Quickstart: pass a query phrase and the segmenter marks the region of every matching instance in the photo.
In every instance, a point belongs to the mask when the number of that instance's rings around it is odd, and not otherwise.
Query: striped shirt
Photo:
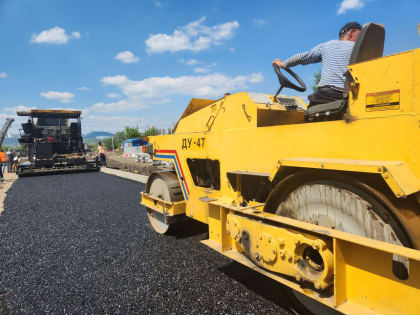
[[[344,74],[347,69],[352,51],[355,43],[353,41],[339,40],[332,40],[327,42],[320,44],[308,51],[303,53],[297,54],[291,57],[284,62],[284,67],[287,68],[292,67],[299,64],[304,65],[314,63],[322,62],[321,79],[317,87],[320,87],[328,85],[337,87],[343,90],[345,77]]]

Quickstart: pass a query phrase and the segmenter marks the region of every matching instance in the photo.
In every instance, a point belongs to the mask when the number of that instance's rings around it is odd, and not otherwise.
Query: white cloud
[[[203,61],[199,61],[196,59],[187,59],[189,60],[182,59],[178,59],[178,63],[179,62],[183,63],[189,66],[196,66],[193,70],[196,73],[205,74],[203,73],[208,73],[212,71],[211,68],[216,66],[218,64],[214,62],[210,64],[209,64]],[[199,66],[196,65],[201,65]]]
[[[125,97],[118,101],[108,103],[100,102],[94,104],[88,109],[92,112],[102,113],[119,112],[126,112],[149,108],[153,104],[158,104],[167,103],[171,101],[169,97],[177,95],[185,95],[191,97],[219,97],[227,92],[233,92],[242,89],[246,89],[249,83],[259,83],[264,79],[261,73],[255,73],[234,77],[216,73],[193,76],[169,77],[153,77],[142,80],[132,80],[123,75],[111,76],[105,77],[101,80],[104,85],[112,85],[117,87]]]
[[[263,19],[259,18],[255,18],[257,19],[253,19],[252,21],[255,26],[259,27],[267,23],[267,21]]]
[[[122,86],[128,84],[130,81],[126,76],[122,75],[118,75],[114,76],[103,77],[102,82],[104,85],[111,85]]]
[[[5,113],[0,113],[0,119],[3,119],[10,118],[10,115]],[[11,125],[11,129],[12,129],[14,125],[15,125],[17,124],[13,124]],[[10,133],[10,128],[9,131]]]
[[[137,57],[131,52],[127,50],[119,53],[113,58],[120,61],[123,63],[129,64],[130,63],[138,63],[139,59],[139,57]]]
[[[119,115],[110,115],[106,113],[103,114],[99,113],[91,113],[84,108],[83,113],[82,129],[85,134],[91,131],[107,131],[114,132],[124,130],[125,126],[136,126],[138,125],[140,129],[144,129],[150,122],[141,117],[130,115],[125,114]]]
[[[261,73],[253,73],[253,74],[249,76],[249,82],[252,83],[259,83],[263,81],[263,77]]]
[[[107,94],[107,97],[113,99],[122,97],[121,96],[121,95],[116,93],[111,93]]]
[[[8,77],[7,73],[5,72],[0,72],[0,78],[4,79]]]
[[[191,66],[193,65],[197,65],[199,62],[195,59],[190,59],[186,61],[186,64]]]
[[[193,58],[191,59],[181,59],[183,58],[176,60],[180,63],[183,63],[189,66],[192,66],[197,65],[204,62],[199,61],[198,60]]]
[[[81,38],[81,36],[80,32],[75,31],[77,32],[73,32],[70,34],[74,37],[72,38],[79,39]]]
[[[201,65],[196,67],[192,70],[196,73],[202,74],[209,73],[213,70],[211,68],[215,67],[218,64],[214,62],[210,64],[203,61],[198,61],[195,59],[191,59],[185,62],[188,65],[199,65],[197,64]]]
[[[30,107],[22,105],[17,105],[19,106],[6,107],[2,109],[4,112],[9,113],[16,113],[18,111],[30,111],[28,110],[36,108],[34,107]]]
[[[17,105],[19,106],[13,106],[2,108],[0,114],[0,119],[13,118],[15,119],[15,121],[11,126],[8,132],[10,134],[19,134],[19,128],[21,128],[21,124],[27,122],[27,117],[16,116],[16,112],[19,111],[30,111],[28,110],[36,108],[34,107],[30,107],[22,105]]]
[[[78,90],[87,91],[92,90],[88,87],[84,86],[83,87],[79,87]]]
[[[196,67],[195,69],[194,67],[194,72],[197,73],[207,73],[211,72],[211,69],[203,67]]]
[[[146,41],[147,51],[150,53],[162,53],[167,51],[174,52],[186,50],[197,52],[208,49],[212,46],[216,45],[220,45],[225,41],[231,39],[234,35],[235,30],[239,27],[239,23],[237,21],[233,21],[222,24],[218,24],[210,27],[202,25],[206,18],[202,17],[200,19],[178,28],[171,35],[165,34],[152,34]]]
[[[338,8],[337,15],[345,14],[344,13],[348,10],[355,10],[360,9],[364,7],[364,0],[343,0],[340,5],[339,10]]]
[[[231,92],[238,89],[245,89],[248,83],[257,83],[263,81],[263,76],[259,73],[255,73],[248,75],[233,77],[215,73],[206,75],[196,76],[185,76],[172,78],[170,77],[154,77],[138,81],[128,79],[126,76],[121,75],[105,77],[101,80],[104,85],[113,85],[118,87],[125,96],[125,98],[117,102],[106,103],[102,102],[96,103],[89,108],[95,112],[117,112],[143,109],[148,108],[150,104],[166,103],[170,101],[166,96],[177,95],[184,95],[202,97],[217,97],[227,92]]]
[[[142,103],[142,101],[136,98],[126,98],[128,99],[121,100],[117,102],[107,103],[100,102],[93,105],[92,105],[91,109],[95,112],[124,112],[141,109],[143,109],[149,107]]]
[[[64,92],[50,91],[48,92],[44,92],[40,93],[41,96],[48,99],[54,100],[58,100],[62,103],[67,103],[71,102],[73,97],[74,97],[74,94],[69,92]]]
[[[80,32],[72,32],[70,35],[66,33],[65,29],[64,29],[57,26],[48,30],[45,30],[38,34],[32,34],[31,40],[31,43],[35,43],[39,44],[41,43],[56,44],[58,45],[63,44],[67,44],[70,39],[80,39],[81,37]]]
[[[124,76],[106,77],[102,79],[102,83],[119,87],[122,92],[128,97],[138,97],[142,99],[157,99],[169,95],[208,96],[218,96],[222,95],[226,92],[246,88],[248,83],[257,83],[263,81],[263,76],[259,73],[255,73],[247,75],[232,77],[216,73],[200,76],[164,77],[153,77],[138,81],[131,80]]]

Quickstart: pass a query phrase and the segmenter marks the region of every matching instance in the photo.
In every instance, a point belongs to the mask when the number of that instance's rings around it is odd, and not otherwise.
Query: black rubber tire
[[[368,202],[373,206],[373,210],[378,216],[392,227],[402,244],[406,247],[413,248],[410,240],[402,225],[393,214],[391,210],[387,208],[385,204],[370,195],[362,185],[360,182],[342,174],[333,172],[329,173],[321,171],[302,171],[302,172],[291,175],[280,181],[268,196],[264,211],[272,213],[276,213],[278,206],[281,202],[285,201],[289,194],[299,187],[303,185],[318,183],[323,183],[343,189],[349,190]]]
[[[385,203],[371,196],[364,185],[356,180],[350,177],[337,172],[310,171],[304,171],[290,175],[279,181],[271,192],[267,200],[264,211],[272,213],[276,213],[276,211],[281,202],[285,201],[292,192],[300,186],[314,184],[323,184],[347,190],[357,195],[371,204],[374,212],[383,220],[390,225],[401,242],[404,246],[412,248],[410,240],[402,225],[393,214],[391,210],[386,207]],[[299,301],[293,293],[292,289],[285,287],[285,292],[291,305],[293,312],[300,314],[315,314]],[[395,275],[401,279],[409,276],[405,267],[402,263],[396,262],[393,265],[393,271]]]

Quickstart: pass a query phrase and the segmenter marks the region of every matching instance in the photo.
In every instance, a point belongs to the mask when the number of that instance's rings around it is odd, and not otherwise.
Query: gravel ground
[[[107,162],[108,167],[122,170],[134,173],[148,176],[152,173],[157,171],[164,170],[164,167],[149,165],[151,164],[137,162],[134,157],[123,157],[118,153],[112,152],[108,152],[106,156]]]
[[[74,313],[81,314],[102,313],[175,314],[280,313],[287,314],[286,307],[281,297],[281,286],[274,282],[226,258],[198,242],[206,236],[206,226],[195,223],[186,225],[189,231],[177,236],[161,236],[156,234],[149,225],[146,214],[138,204],[140,200],[139,192],[145,185],[98,172],[30,177],[22,178],[15,182],[7,196],[4,210],[0,217],[0,314],[52,314]]]

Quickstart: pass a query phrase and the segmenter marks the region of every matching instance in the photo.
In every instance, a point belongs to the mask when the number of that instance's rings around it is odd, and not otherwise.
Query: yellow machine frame
[[[420,199],[420,49],[409,51],[348,66],[354,81],[350,90],[348,120],[304,123],[304,111],[288,111],[284,103],[275,103],[271,95],[257,96],[243,92],[226,96],[216,101],[193,99],[177,124],[173,134],[150,137],[154,159],[172,161],[184,196],[184,201],[171,202],[142,192],[142,205],[167,217],[184,215],[209,225],[209,239],[202,242],[223,254],[326,305],[348,314],[414,314],[420,311],[420,245],[420,223],[419,208],[397,209],[394,214],[405,227],[414,249],[398,246],[264,212],[264,204],[251,201],[245,205],[241,190],[241,177],[248,175],[265,177],[272,183],[278,181],[284,171],[314,170],[369,180],[374,188],[382,191],[387,187],[391,193],[388,197],[398,204]],[[220,162],[220,189],[216,190],[195,185],[187,159],[206,159]],[[409,261],[409,277],[405,280],[398,279],[392,272],[393,255],[405,256]],[[308,265],[303,263],[305,251],[312,248],[323,258],[323,273],[312,273]],[[304,102],[298,98],[293,98],[300,107],[305,107]]]

